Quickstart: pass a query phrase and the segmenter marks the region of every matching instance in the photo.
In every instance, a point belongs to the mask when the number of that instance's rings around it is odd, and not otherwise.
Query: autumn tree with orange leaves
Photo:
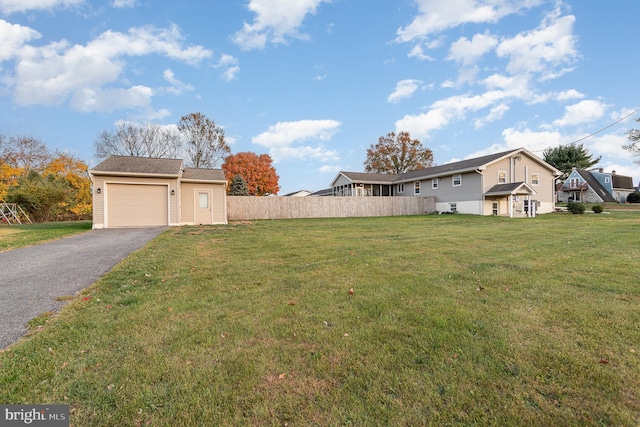
[[[38,220],[64,219],[68,220],[89,218],[91,214],[91,183],[87,171],[87,164],[71,155],[58,151],[51,153],[40,139],[27,136],[6,137],[0,134],[0,201],[23,204],[29,215]]]
[[[431,150],[423,147],[419,139],[412,139],[408,132],[403,132],[397,133],[392,132],[384,136],[380,137],[378,143],[374,145],[372,144],[367,151],[367,157],[364,163],[366,172],[375,173],[399,174],[414,170],[422,169],[433,166],[433,154]]]
[[[230,188],[233,179],[238,175],[242,177],[246,183],[250,196],[265,196],[277,194],[279,190],[278,177],[275,169],[272,165],[272,158],[267,154],[263,154],[259,155],[251,152],[242,152],[227,156],[222,166],[224,172]]]

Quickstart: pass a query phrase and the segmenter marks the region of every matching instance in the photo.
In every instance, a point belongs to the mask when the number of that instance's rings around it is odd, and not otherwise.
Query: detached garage
[[[226,197],[226,181],[222,169],[205,169],[185,168],[182,160],[119,156],[112,156],[89,171],[93,186],[93,228],[142,227],[171,226],[195,224],[227,224]]]

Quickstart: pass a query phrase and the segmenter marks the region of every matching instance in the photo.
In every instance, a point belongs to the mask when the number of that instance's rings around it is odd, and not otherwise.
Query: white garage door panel
[[[106,193],[108,206],[107,211],[107,227],[114,227],[164,226],[168,225],[168,207],[167,186],[159,185],[117,184],[108,184]]]

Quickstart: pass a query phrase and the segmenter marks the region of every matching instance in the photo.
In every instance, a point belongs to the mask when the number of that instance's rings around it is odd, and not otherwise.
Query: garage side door
[[[107,227],[134,227],[157,226],[164,226],[168,225],[168,205],[167,186],[161,185],[119,184],[108,184],[106,193],[107,201]]]

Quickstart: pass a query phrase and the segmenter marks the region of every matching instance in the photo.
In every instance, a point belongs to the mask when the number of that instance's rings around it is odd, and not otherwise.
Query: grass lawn
[[[76,221],[74,222],[53,222],[32,224],[14,225],[0,225],[0,252],[6,250],[14,249],[64,237],[75,234],[81,233],[91,229],[91,221]]]
[[[616,212],[609,215],[554,214],[528,219],[449,215],[412,217],[269,221],[171,229],[120,264],[41,328],[0,355],[0,403],[69,403],[72,426],[181,426],[204,425],[239,426],[419,425],[636,426],[640,424],[640,283],[639,257],[640,213]]]

